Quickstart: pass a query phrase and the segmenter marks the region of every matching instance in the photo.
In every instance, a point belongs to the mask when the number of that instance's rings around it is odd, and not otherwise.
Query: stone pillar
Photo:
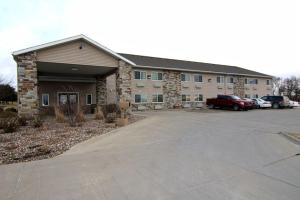
[[[104,76],[97,76],[96,79],[96,101],[97,105],[105,105],[107,102],[107,88],[106,77]]]
[[[24,116],[28,117],[32,117],[33,115],[37,115],[39,110],[38,84],[37,75],[36,52],[32,52],[30,53],[29,53],[17,56],[16,60],[17,62],[17,70],[18,92],[18,114]]]
[[[242,98],[244,98],[245,94],[245,81],[244,77],[238,76],[237,78],[236,76],[236,81],[234,83],[233,89],[234,95],[238,96]]]
[[[180,96],[181,94],[181,73],[177,71],[175,71],[165,70],[163,73],[163,93],[164,97],[165,107],[170,108],[174,108],[175,103],[176,104],[182,104]]]
[[[127,101],[131,102],[131,90],[132,84],[131,86],[132,80],[132,66],[128,64],[123,61],[119,61],[119,66],[116,72],[116,88],[117,100],[119,103],[120,99],[124,99]]]

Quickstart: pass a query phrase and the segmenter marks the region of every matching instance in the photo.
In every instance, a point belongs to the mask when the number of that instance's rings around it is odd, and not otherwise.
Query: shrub
[[[10,112],[17,113],[17,109],[13,108],[8,108],[4,111]]]
[[[118,113],[119,111],[119,109],[117,105],[115,104],[106,104],[108,105],[103,105],[102,108],[103,113],[105,118],[106,118],[109,113]]]
[[[65,122],[65,116],[63,112],[57,107],[54,108],[55,116],[56,121],[61,123]]]
[[[106,124],[107,123],[111,123],[115,122],[116,118],[116,113],[108,113],[105,119]]]
[[[16,131],[19,127],[18,118],[14,117],[16,118],[11,118],[4,120],[3,127],[4,132],[7,133],[11,133]]]
[[[8,111],[2,111],[4,112],[0,112],[0,118],[13,118],[17,116],[17,113]]]
[[[96,109],[95,118],[97,120],[103,120],[104,119],[104,115],[100,106],[99,105]]]
[[[34,119],[32,121],[32,125],[34,128],[38,128],[42,126],[43,124],[43,122],[39,116],[38,116],[34,117]]]
[[[80,123],[85,122],[85,119],[84,114],[82,110],[80,110],[76,115],[75,119],[76,123]]]
[[[6,120],[4,119],[0,119],[0,129],[3,129],[4,128],[4,124]]]
[[[26,117],[22,116],[21,116],[19,117],[18,118],[18,122],[20,126],[26,126],[27,125],[27,121]]]

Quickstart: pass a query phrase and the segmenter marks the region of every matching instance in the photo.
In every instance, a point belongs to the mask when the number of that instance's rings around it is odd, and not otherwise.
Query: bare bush
[[[60,123],[64,123],[65,121],[65,116],[61,109],[59,107],[55,107],[54,110],[55,116],[55,120]]]

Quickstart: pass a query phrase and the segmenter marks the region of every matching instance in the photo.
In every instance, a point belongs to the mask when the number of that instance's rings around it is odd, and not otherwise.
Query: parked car
[[[248,110],[252,108],[252,103],[251,103],[248,101],[243,100],[236,96],[232,95],[218,95],[217,98],[211,98],[206,100],[206,105],[210,108],[231,108],[234,110]]]
[[[252,104],[251,108],[249,109],[253,109],[257,108],[255,101],[251,100],[253,99],[247,98],[246,98],[241,99],[247,101],[251,104]]]
[[[254,98],[251,100],[255,101],[255,104],[257,108],[271,108],[272,106],[271,102],[267,101],[262,100],[264,99],[258,98]]]
[[[272,106],[272,108],[276,109],[281,108],[288,108],[290,104],[289,103],[289,98],[285,96],[264,96],[260,98],[263,99],[263,100],[271,102]]]
[[[299,107],[299,103],[295,101],[291,101],[290,99],[289,104],[289,106],[290,108]]]

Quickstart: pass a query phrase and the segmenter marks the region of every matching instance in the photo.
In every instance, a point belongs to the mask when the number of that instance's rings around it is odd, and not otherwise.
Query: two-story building
[[[272,76],[242,68],[234,66],[222,65],[162,58],[117,53],[83,35],[76,36],[13,52],[13,56],[18,65],[18,112],[22,115],[29,115],[36,114],[42,111],[52,112],[55,107],[71,102],[75,103],[86,112],[90,112],[95,105],[101,105],[109,103],[116,103],[122,98],[130,101],[133,109],[160,109],[173,108],[177,106],[190,107],[195,106],[209,98],[221,94],[232,94],[242,97],[258,97],[272,94]]]

